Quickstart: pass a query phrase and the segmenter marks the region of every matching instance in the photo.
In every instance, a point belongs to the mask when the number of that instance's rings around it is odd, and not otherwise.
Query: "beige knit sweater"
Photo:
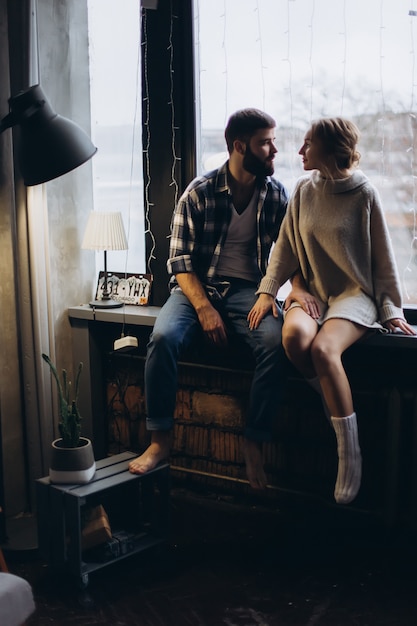
[[[404,319],[398,274],[386,224],[377,190],[360,170],[356,171],[346,179],[332,181],[324,179],[318,171],[303,177],[298,181],[293,194],[276,243],[272,251],[266,275],[260,283],[258,293],[267,293],[275,297],[279,289],[299,268],[310,292],[321,301],[323,310],[321,321],[334,317],[347,319],[370,328],[381,328],[380,322],[399,317]]]

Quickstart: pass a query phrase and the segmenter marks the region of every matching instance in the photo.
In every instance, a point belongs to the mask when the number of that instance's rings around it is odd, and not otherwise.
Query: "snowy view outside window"
[[[93,185],[95,211],[121,211],[128,240],[129,251],[108,252],[108,271],[136,273],[146,272],[143,197],[141,110],[140,0],[88,0],[90,72],[92,123],[92,140],[99,149],[93,160]],[[97,272],[103,269],[103,253],[96,253]]]
[[[413,3],[408,0],[258,0],[195,0],[195,26],[199,65],[199,98],[201,135],[199,170],[211,169],[226,158],[223,129],[230,113],[240,108],[253,106],[266,110],[277,120],[277,154],[275,175],[291,190],[297,178],[303,174],[298,150],[311,120],[323,116],[343,115],[355,121],[362,132],[359,148],[362,155],[360,167],[378,188],[382,199],[394,247],[403,289],[404,305],[417,304],[416,224],[416,168],[414,155],[416,131],[416,78],[417,17],[413,15]]]
[[[389,226],[403,287],[404,306],[417,305],[416,212],[416,166],[414,161],[417,89],[416,64],[417,29],[417,5],[411,0],[241,0],[194,0],[194,26],[197,82],[196,113],[199,128],[197,166],[199,174],[225,161],[224,127],[232,111],[248,106],[264,109],[277,119],[277,144],[276,175],[291,191],[297,178],[303,174],[298,150],[311,120],[323,116],[343,115],[354,120],[361,130],[361,168],[379,189]],[[117,0],[117,21],[114,17],[114,0],[89,0],[93,140],[100,149],[94,160],[96,210],[122,210],[129,237],[129,251],[109,254],[109,270],[133,272],[145,271],[144,222],[140,113],[140,9],[139,0]]]

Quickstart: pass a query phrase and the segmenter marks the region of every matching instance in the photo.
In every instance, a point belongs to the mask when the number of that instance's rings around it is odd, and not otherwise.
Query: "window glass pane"
[[[359,149],[362,155],[360,167],[376,186],[380,193],[392,239],[401,279],[405,306],[417,304],[417,279],[415,210],[416,206],[416,170],[414,152],[416,121],[416,71],[417,19],[408,1],[358,0],[195,0],[196,56],[198,63],[200,134],[198,162],[200,172],[211,169],[226,159],[223,130],[229,115],[238,109],[253,106],[266,110],[277,119],[277,155],[275,176],[291,190],[296,180],[303,172],[298,150],[311,120],[319,117],[340,115],[354,119],[362,133]]]
[[[140,1],[133,0],[88,0],[91,100],[92,122],[92,138],[99,151],[93,158],[94,196],[95,211],[118,211],[122,213],[130,250],[108,253],[108,271],[136,273],[145,272],[145,247],[143,195],[141,115],[140,20]],[[97,270],[103,269],[103,253],[97,255]]]

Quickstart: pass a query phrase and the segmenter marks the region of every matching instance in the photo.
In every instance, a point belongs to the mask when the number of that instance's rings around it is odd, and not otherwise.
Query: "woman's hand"
[[[301,306],[304,311],[314,319],[318,319],[320,316],[320,308],[317,299],[312,295],[307,290],[297,286],[292,285],[292,288],[290,292],[287,296],[284,303],[284,311],[286,311],[293,302],[297,302]]]
[[[257,328],[262,320],[268,312],[272,309],[273,316],[278,318],[278,310],[275,304],[275,299],[268,294],[261,293],[259,296],[257,301],[250,311],[247,317],[249,324],[250,331]]]
[[[415,335],[417,334],[413,327],[410,326],[404,319],[400,318],[394,318],[383,323],[383,326],[393,333],[402,333],[408,335]]]

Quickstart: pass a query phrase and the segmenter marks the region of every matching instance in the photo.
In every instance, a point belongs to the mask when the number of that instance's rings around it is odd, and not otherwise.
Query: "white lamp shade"
[[[125,232],[122,216],[120,212],[108,212],[92,211],[89,217],[82,244],[82,249],[89,249],[98,251],[119,250],[128,250],[128,244]]]

